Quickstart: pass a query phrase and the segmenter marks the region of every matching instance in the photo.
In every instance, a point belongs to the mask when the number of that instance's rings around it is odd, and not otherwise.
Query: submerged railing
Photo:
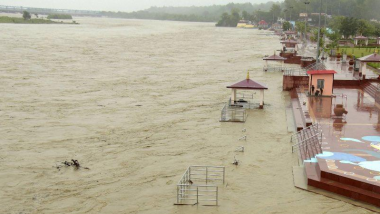
[[[221,112],[221,117],[220,122],[245,122],[248,114],[247,115],[246,109],[245,109],[242,107],[236,107],[225,104]]]
[[[198,204],[201,202],[207,205],[211,205],[218,206],[218,196],[219,190],[217,185],[211,185],[208,183],[222,182],[224,185],[225,179],[225,166],[190,166],[185,172],[181,178],[177,185],[177,201],[176,205],[193,204]],[[199,182],[206,183],[199,185],[194,183]]]
[[[267,66],[269,67],[265,67],[264,66],[263,71],[268,72],[275,72],[279,71],[277,72],[282,72],[287,69],[287,68],[279,66]]]

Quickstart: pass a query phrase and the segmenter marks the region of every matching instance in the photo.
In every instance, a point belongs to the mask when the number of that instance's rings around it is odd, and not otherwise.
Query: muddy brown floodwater
[[[24,25],[0,24],[0,213],[368,213],[368,211],[343,202],[305,191],[293,187],[292,172],[293,159],[289,141],[291,133],[287,131],[285,109],[287,93],[282,91],[282,74],[262,72],[263,56],[281,48],[278,37],[265,35],[266,31],[214,27],[213,23],[194,23],[93,18],[78,18],[79,25]],[[189,165],[217,165],[226,166],[226,185],[220,188],[219,207],[191,206],[174,206],[176,198],[176,184]],[[230,94],[227,85],[245,78],[248,70],[252,79],[265,83],[269,88],[265,95],[265,110],[250,110],[247,123],[219,123],[220,111]],[[66,168],[56,169],[56,165],[74,158],[91,170]],[[240,145],[245,145],[245,153],[236,154],[233,150]],[[232,165],[234,154],[242,162],[236,167]],[[237,140],[247,134],[247,141]],[[244,127],[248,132],[242,133]]]

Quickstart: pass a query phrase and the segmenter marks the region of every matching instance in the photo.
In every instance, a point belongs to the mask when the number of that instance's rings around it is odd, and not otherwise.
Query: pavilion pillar
[[[281,71],[284,72],[284,60],[282,60],[281,63]]]
[[[377,44],[380,45],[380,38],[377,39]]]
[[[357,47],[358,44],[358,40],[356,39],[355,38],[354,42]]]
[[[361,71],[363,79],[362,77],[363,81],[364,80],[366,75],[366,67],[367,63],[365,62],[361,62]]]
[[[265,71],[269,70],[268,69],[268,60],[265,60]]]
[[[365,41],[365,45],[368,46],[368,44],[369,40],[367,38]]]
[[[231,104],[233,105],[235,103],[236,99],[236,89],[232,89],[231,100]]]
[[[260,98],[261,96],[260,107],[258,108],[263,109],[264,103],[264,90],[260,90],[260,96],[261,94]]]

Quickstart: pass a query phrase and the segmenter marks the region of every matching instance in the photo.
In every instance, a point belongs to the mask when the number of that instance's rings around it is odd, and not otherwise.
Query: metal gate
[[[203,203],[202,205],[214,206],[218,206],[218,195],[219,191],[218,186],[210,183],[218,183],[222,182],[224,185],[225,175],[225,167],[221,166],[190,166],[185,172],[181,178],[177,185],[177,201],[176,205],[183,205],[190,204],[190,205]]]

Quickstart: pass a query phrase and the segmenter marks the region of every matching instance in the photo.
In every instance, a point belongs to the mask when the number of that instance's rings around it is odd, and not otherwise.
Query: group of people
[[[311,95],[320,96],[324,95],[323,94],[323,88],[318,88],[320,89],[315,90],[315,86],[313,84],[311,87]]]

